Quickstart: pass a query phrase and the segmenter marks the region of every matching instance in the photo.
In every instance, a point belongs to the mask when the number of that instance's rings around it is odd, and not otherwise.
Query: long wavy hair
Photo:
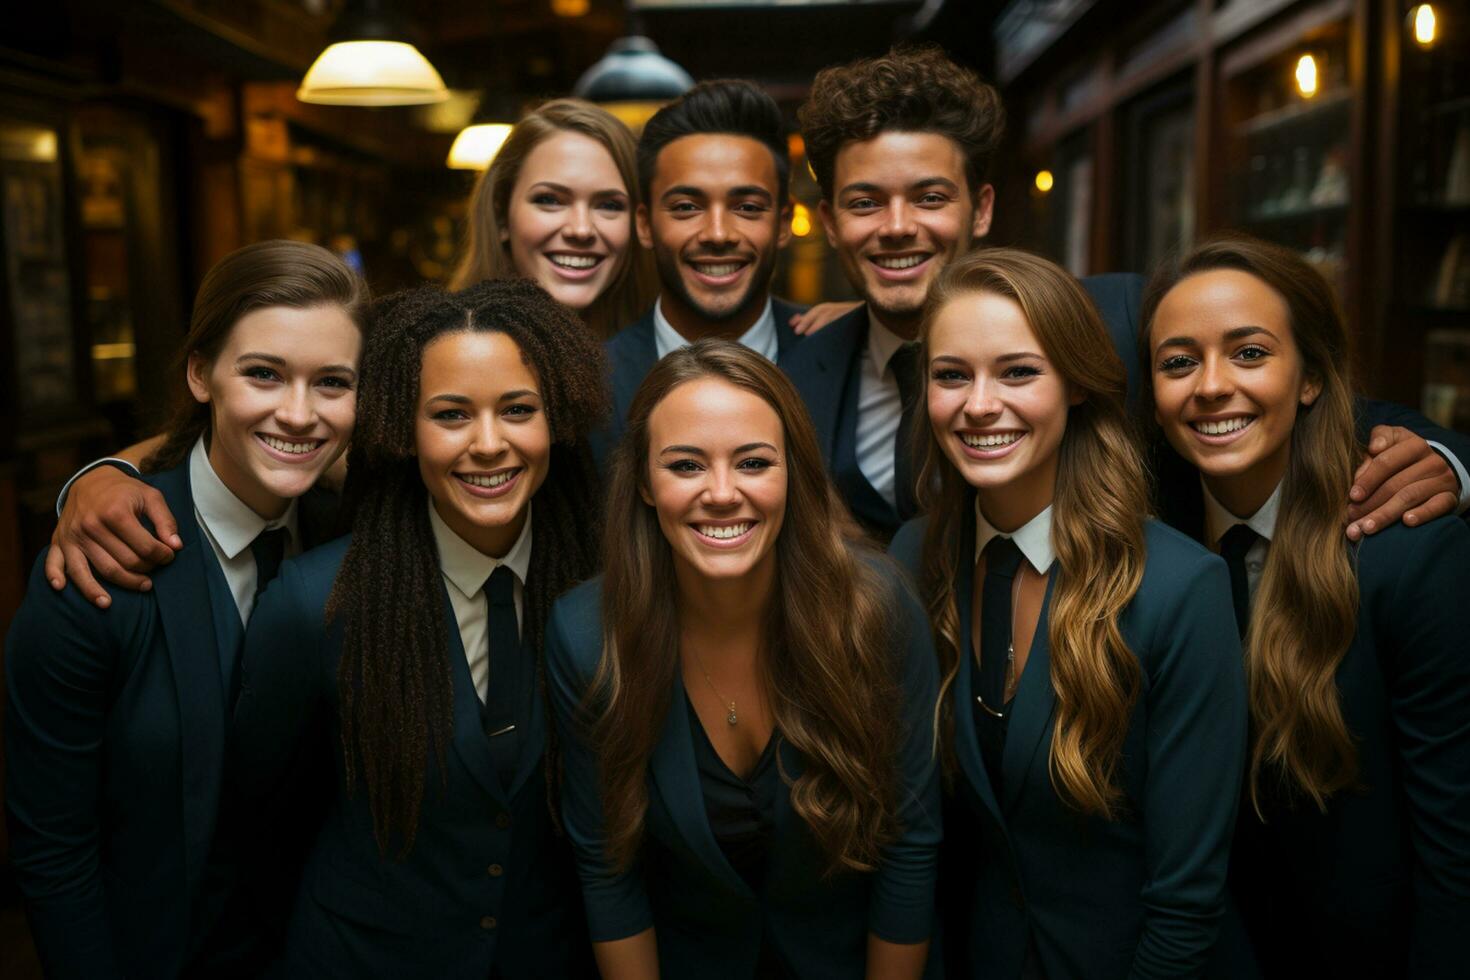
[[[626,436],[612,462],[602,598],[604,648],[600,666],[584,702],[583,721],[599,751],[607,853],[617,866],[626,868],[641,843],[648,803],[647,765],[664,727],[679,666],[679,613],[673,555],[654,508],[643,499],[649,485],[649,416],[676,387],[703,378],[717,378],[756,395],[772,407],[783,424],[788,483],[785,518],[775,546],[776,572],[771,602],[765,615],[763,647],[775,728],[804,757],[804,772],[790,784],[791,803],[828,856],[831,869],[871,870],[895,832],[896,751],[899,743],[898,684],[892,648],[895,596],[856,542],[856,531],[826,474],[814,430],[793,384],[767,360],[737,344],[709,339],[669,354],[654,367],[633,397]]]
[[[1292,336],[1302,358],[1305,377],[1320,384],[1320,393],[1311,405],[1300,407],[1293,427],[1276,525],[1255,599],[1244,644],[1252,726],[1249,784],[1253,805],[1261,812],[1264,788],[1282,790],[1288,799],[1304,797],[1321,810],[1333,794],[1354,785],[1358,774],[1357,750],[1342,713],[1335,674],[1357,629],[1359,589],[1349,547],[1341,533],[1347,507],[1344,494],[1363,455],[1354,427],[1350,337],[1331,286],[1319,272],[1293,251],[1237,232],[1212,239],[1161,269],[1149,284],[1143,305],[1141,350],[1145,359],[1146,415],[1152,416],[1153,396],[1150,333],[1153,318],[1163,297],[1186,277],[1224,268],[1248,273],[1272,289],[1286,304]]]
[[[1119,631],[1118,617],[1139,588],[1145,563],[1144,524],[1148,501],[1142,463],[1124,405],[1126,371],[1091,300],[1076,279],[1051,262],[1020,250],[995,248],[973,252],[946,266],[931,289],[923,322],[923,364],[929,361],[929,328],[938,312],[957,297],[986,292],[1015,301],[1054,369],[1083,400],[1069,408],[1058,455],[1052,519],[1052,542],[1057,559],[1049,619],[1050,679],[1057,701],[1048,770],[1060,796],[1082,812],[1113,819],[1121,815],[1122,797],[1117,770],[1141,679],[1140,665]],[[957,602],[971,599],[955,593],[956,569],[970,557],[959,554],[964,530],[972,524],[975,492],[945,455],[931,426],[923,436],[920,492],[930,514],[924,541],[921,585],[934,626],[941,671],[940,723],[945,743],[951,746],[954,720],[947,695],[961,664],[963,650]],[[953,770],[952,750],[946,764]]]
[[[155,472],[181,465],[200,436],[210,432],[212,407],[195,399],[184,382],[190,357],[196,356],[213,363],[239,319],[254,311],[275,306],[303,309],[321,306],[338,306],[353,322],[361,326],[369,295],[368,285],[329,250],[313,244],[287,240],[268,240],[243,247],[222,258],[206,274],[194,300],[188,332],[177,354],[176,375],[180,382],[174,409],[164,427],[165,441],[142,463],[144,472]]]
[[[597,480],[585,437],[604,420],[608,404],[601,347],[576,317],[530,280],[487,281],[454,294],[429,286],[389,296],[375,305],[363,362],[346,494],[353,535],[327,605],[327,619],[342,623],[342,653],[337,675],[347,792],[366,789],[378,848],[384,854],[395,840],[400,858],[413,847],[432,756],[444,787],[444,757],[453,729],[452,673],[437,551],[428,516],[428,499],[415,456],[415,426],[423,351],[436,338],[458,332],[496,332],[510,336],[538,379],[552,440],[549,473],[534,497],[532,557],[524,592],[523,643],[536,656],[538,683],[544,695],[543,629],[551,604],[561,593],[596,572],[600,509],[592,494]],[[556,786],[553,748],[548,754],[548,793]]]
[[[491,165],[477,180],[469,202],[463,252],[447,285],[456,292],[482,281],[520,276],[502,239],[509,216],[510,197],[527,157],[543,140],[563,132],[579,133],[601,144],[611,156],[628,193],[629,245],[605,291],[580,316],[599,337],[608,337],[646,311],[658,294],[658,283],[651,257],[639,246],[633,224],[639,193],[635,138],[624,124],[601,107],[576,99],[559,99],[547,102],[526,115],[516,124]]]

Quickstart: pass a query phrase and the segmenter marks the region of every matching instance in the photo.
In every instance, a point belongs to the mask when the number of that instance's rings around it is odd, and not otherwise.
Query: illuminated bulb
[[[1318,68],[1315,58],[1310,54],[1303,54],[1298,61],[1295,70],[1295,77],[1298,88],[1303,97],[1310,98],[1318,92]]]
[[[512,130],[512,126],[508,124],[478,124],[465,127],[457,136],[448,155],[447,163],[450,168],[484,170],[488,168]]]
[[[1035,186],[1038,191],[1044,194],[1050,192],[1054,185],[1054,175],[1048,170],[1040,170],[1035,177]]]
[[[791,229],[793,234],[799,237],[804,237],[812,231],[812,223],[809,209],[801,203],[795,203],[791,221]]]
[[[590,5],[590,0],[551,0],[551,8],[554,15],[562,17],[579,17],[584,15],[588,12]]]
[[[1437,18],[1432,4],[1425,3],[1417,6],[1412,12],[1413,30],[1416,42],[1421,46],[1427,48],[1431,46],[1436,39],[1437,31]]]
[[[308,70],[297,93],[298,100],[314,104],[369,106],[414,105],[442,102],[450,97],[440,75],[414,45],[393,41],[346,41],[329,45]]]

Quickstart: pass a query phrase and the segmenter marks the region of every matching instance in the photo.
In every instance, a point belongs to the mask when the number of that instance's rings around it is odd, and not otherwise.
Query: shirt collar
[[[442,520],[430,498],[428,502],[430,524],[436,544],[442,573],[465,597],[472,597],[481,591],[490,575],[502,564],[509,568],[524,587],[528,575],[532,546],[532,517],[529,503],[523,529],[510,550],[503,559],[496,559],[481,552],[458,535]]]
[[[769,295],[760,317],[738,338],[738,342],[774,363],[777,359],[779,345],[773,305]],[[660,359],[673,351],[688,345],[689,341],[675,330],[663,313],[660,299],[655,302],[653,314],[656,353]]]
[[[1215,499],[1201,477],[1205,511],[1206,532],[1211,543],[1217,548],[1220,540],[1229,529],[1237,524],[1244,524],[1263,538],[1269,541],[1273,537],[1282,491],[1282,482],[1278,484],[1266,501],[1253,515],[1245,519],[1237,517]]]
[[[293,544],[297,538],[297,501],[292,499],[283,515],[273,520],[264,519],[237,497],[221,480],[209,460],[203,435],[192,448],[189,459],[189,477],[195,512],[210,536],[227,559],[233,559],[246,549],[265,529],[286,528]]]
[[[887,369],[892,357],[907,341],[881,324],[870,315],[868,319],[868,331],[867,350],[877,376],[881,377]]]
[[[977,496],[974,506],[976,521],[976,546],[974,559],[978,562],[986,545],[995,537],[1010,537],[1028,562],[1038,573],[1045,574],[1055,560],[1051,537],[1052,506],[1049,505],[1016,531],[1009,534],[1000,531],[988,522],[981,511]]]

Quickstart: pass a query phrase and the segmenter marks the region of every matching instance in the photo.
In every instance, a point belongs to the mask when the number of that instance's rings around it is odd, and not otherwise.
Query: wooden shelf
[[[1336,111],[1345,111],[1352,101],[1353,93],[1349,88],[1324,94],[1310,101],[1287,106],[1254,116],[1235,126],[1236,135],[1257,136],[1288,126],[1300,124],[1304,121]]]

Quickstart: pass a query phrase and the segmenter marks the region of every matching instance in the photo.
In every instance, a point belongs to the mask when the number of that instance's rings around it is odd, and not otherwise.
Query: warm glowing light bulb
[[[1298,61],[1295,70],[1295,79],[1300,92],[1305,98],[1310,98],[1318,92],[1318,67],[1315,58],[1310,54],[1303,54]]]
[[[809,209],[801,203],[795,203],[791,220],[791,229],[793,234],[799,237],[804,237],[811,233],[813,227]]]
[[[403,42],[381,41],[350,41],[331,44],[319,56],[307,72],[297,93],[298,100],[315,104],[369,106],[420,105],[445,101],[449,94],[436,70],[414,46]]]
[[[1054,177],[1050,170],[1040,170],[1035,177],[1035,186],[1038,191],[1044,194],[1050,192],[1054,185]]]
[[[589,0],[551,0],[552,13],[561,17],[579,17],[587,14],[590,6]]]
[[[1426,3],[1417,6],[1412,13],[1414,37],[1417,43],[1423,47],[1429,47],[1435,42],[1437,34],[1437,20],[1433,5]]]
[[[483,170],[488,168],[513,128],[508,124],[476,124],[467,127],[458,134],[450,150],[447,162],[449,168]]]

